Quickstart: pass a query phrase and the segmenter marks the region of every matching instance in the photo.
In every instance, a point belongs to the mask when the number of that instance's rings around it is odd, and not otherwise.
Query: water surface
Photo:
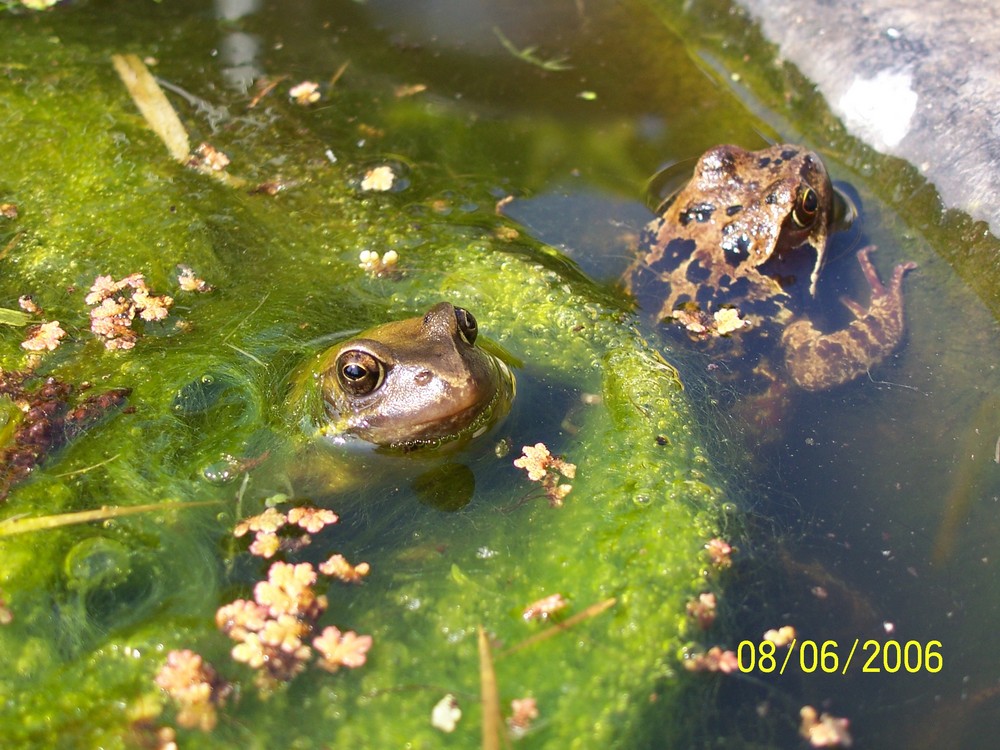
[[[110,459],[104,472],[154,500],[204,498],[204,468],[225,458],[280,450],[268,428],[283,424],[279,395],[288,375],[329,333],[367,326],[386,313],[416,314],[445,293],[469,299],[485,331],[523,360],[521,407],[511,420],[513,446],[535,438],[571,448],[576,419],[609,436],[615,419],[572,410],[580,392],[606,391],[600,378],[615,361],[609,339],[577,351],[570,337],[548,342],[546,314],[553,316],[626,321],[656,346],[658,334],[643,316],[630,317],[615,284],[629,257],[629,241],[650,217],[643,198],[647,179],[662,167],[727,141],[751,148],[813,131],[804,123],[778,134],[700,67],[644,3],[421,3],[406,2],[81,4],[40,16],[0,19],[0,35],[25,35],[99,57],[118,50],[156,58],[155,74],[198,99],[172,96],[194,138],[219,142],[252,182],[280,178],[309,186],[262,205],[220,198],[215,186],[157,163],[121,178],[127,185],[150,181],[173,193],[179,210],[152,210],[165,246],[219,286],[213,301],[177,300],[198,323],[185,354],[172,352],[167,333],[152,337],[142,358],[114,360],[115,384],[132,384],[148,415],[170,409],[179,390],[205,376],[236,386],[168,422],[138,413],[130,437],[158,461],[135,476],[140,456],[82,446],[15,495],[6,510],[53,512],[105,491],[106,475],[83,470]],[[909,258],[921,265],[906,281],[908,333],[903,349],[861,381],[800,401],[774,441],[759,447],[714,400],[725,401],[702,358],[666,349],[699,404],[693,443],[727,474],[727,488],[750,527],[724,597],[722,621],[698,640],[730,647],[788,622],[811,640],[941,641],[944,667],[939,673],[816,674],[702,676],[689,685],[695,726],[683,729],[691,746],[798,746],[798,708],[808,703],[849,719],[858,746],[978,746],[992,722],[994,587],[998,437],[995,300],[982,301],[962,283],[919,229],[928,218],[894,210],[879,200],[855,153],[830,152],[820,138],[810,143],[860,202],[862,220],[832,246],[820,301],[833,311],[842,293],[863,300],[867,290],[852,255],[864,243],[875,242],[881,273]],[[158,608],[182,617],[166,650],[186,642],[222,664],[229,644],[209,627],[215,606],[248,590],[261,572],[233,545],[231,519],[285,486],[278,471],[241,493],[239,481],[216,490],[227,506],[165,522],[147,521],[120,537],[73,530],[58,543],[69,559],[108,567],[71,573],[39,606],[58,607],[70,623],[63,655],[85,654],[96,645],[124,662],[134,657],[127,646],[148,628],[162,645],[169,640],[149,624]],[[451,607],[496,595],[464,579],[501,547],[513,558],[536,549],[525,538],[542,511],[510,515],[514,470],[493,460],[491,444],[469,459],[478,493],[466,512],[446,513],[421,503],[404,481],[391,498],[324,536],[324,544],[397,571],[392,590],[370,585],[335,607],[342,625],[388,635],[393,625],[375,622],[392,596],[414,637],[397,642],[393,658],[404,664],[433,627],[417,624],[429,592]],[[106,212],[74,229],[75,265],[60,266],[39,247],[27,278],[64,288],[92,283],[95,265],[120,276],[133,270],[126,260],[108,265],[104,248],[139,236],[114,216],[115,191],[95,179]],[[256,728],[262,738],[280,735],[282,718],[303,707],[303,737],[342,717],[344,692],[384,689],[352,676],[345,682],[306,681],[258,707],[249,696],[241,710],[275,717]],[[289,118],[270,105],[245,109],[259,78],[321,81],[325,99]],[[391,163],[412,187],[355,206],[324,180],[357,181],[368,165]],[[630,540],[630,527],[654,534],[635,509],[601,530],[603,564],[634,565],[648,539]],[[524,261],[538,265],[550,278],[544,315],[509,307],[529,303],[493,278]],[[358,250],[392,248],[412,265],[406,285],[352,276]],[[478,676],[474,662],[449,666],[443,684],[411,686],[428,712],[450,680],[474,714]],[[18,659],[24,687],[36,673],[51,681],[36,692],[48,701],[58,680],[42,640]],[[674,717],[652,711],[633,734],[635,746],[660,746]],[[519,230],[508,262],[482,260],[497,225]],[[133,141],[155,150],[138,118],[114,136],[126,164]],[[677,665],[674,643],[631,663],[667,674]],[[90,365],[73,365],[77,378],[98,379],[109,370],[95,347]],[[126,678],[122,694],[153,692],[150,670]],[[452,562],[440,549],[491,530]],[[474,653],[472,622],[445,637]],[[23,85],[19,65],[0,55],[10,85]],[[527,576],[514,584],[521,599],[540,588]],[[642,486],[609,502],[643,504]],[[114,91],[111,66],[89,73]],[[235,723],[224,730],[230,742],[250,741]],[[514,223],[496,217],[494,203],[514,196],[504,210]],[[203,198],[219,207],[205,214],[189,209]],[[462,596],[449,592],[445,573],[467,588]],[[101,706],[100,675],[85,686]],[[10,288],[2,305],[13,308],[22,290]],[[166,267],[150,277],[162,289],[169,283]],[[645,453],[619,472],[643,471]],[[558,552],[548,563],[569,566],[573,556]],[[7,337],[5,354],[20,357],[15,337]],[[44,726],[47,705],[26,712]],[[497,616],[512,606],[501,603],[478,614]],[[536,432],[523,414],[545,414]],[[7,579],[23,581],[24,559]],[[529,666],[509,667],[528,682]],[[564,664],[586,662],[570,649]],[[614,593],[603,582],[588,595]],[[691,461],[675,472],[691,479]]]

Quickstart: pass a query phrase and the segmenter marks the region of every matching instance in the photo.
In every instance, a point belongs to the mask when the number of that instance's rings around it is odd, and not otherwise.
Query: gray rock
[[[965,0],[930,0],[918,4],[910,0],[779,0],[738,0],[758,21],[767,37],[779,46],[781,56],[792,62],[816,85],[851,133],[879,151],[909,160],[936,186],[946,207],[963,209],[974,218],[987,221],[993,234],[1000,237],[1000,4]]]

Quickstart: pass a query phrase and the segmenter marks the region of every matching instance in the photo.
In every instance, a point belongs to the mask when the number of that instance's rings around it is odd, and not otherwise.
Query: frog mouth
[[[516,393],[516,381],[510,368],[503,361],[497,360],[493,363],[497,370],[496,386],[488,400],[483,401],[474,395],[466,405],[436,414],[418,423],[414,423],[407,438],[394,441],[381,447],[392,449],[412,450],[424,447],[437,447],[447,444],[463,444],[488,432],[505,418],[509,412]]]

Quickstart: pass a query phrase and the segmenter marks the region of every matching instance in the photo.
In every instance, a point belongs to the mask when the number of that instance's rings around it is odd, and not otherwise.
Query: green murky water
[[[684,732],[678,653],[687,638],[684,602],[712,579],[702,545],[727,526],[725,500],[676,374],[643,339],[620,299],[495,213],[500,197],[540,186],[559,142],[568,174],[586,104],[567,88],[567,108],[535,132],[532,108],[507,112],[480,73],[498,64],[542,90],[534,69],[501,52],[447,85],[434,80],[440,54],[368,24],[363,6],[303,6],[225,20],[205,3],[138,6],[95,4],[3,20],[3,197],[18,213],[3,223],[3,306],[27,294],[68,333],[60,348],[41,355],[37,373],[100,388],[131,388],[128,405],[48,459],[12,490],[4,515],[33,517],[113,506],[160,504],[163,510],[5,537],[0,588],[14,620],[3,628],[3,736],[11,746],[119,746],[152,742],[158,727],[178,725],[182,745],[213,723],[212,746],[469,746],[478,743],[482,724],[477,628],[485,628],[496,652],[496,686],[505,716],[514,698],[535,698],[541,714],[522,743],[560,748],[593,741],[645,744],[653,734]],[[389,457],[372,477],[330,477],[331,491],[298,460],[309,451],[288,396],[291,376],[343,333],[422,312],[442,298],[474,310],[484,333],[518,365],[518,407],[502,427],[459,455]],[[372,636],[374,644],[364,667],[330,674],[312,666],[292,681],[257,689],[252,670],[229,657],[233,643],[214,624],[220,605],[253,595],[269,564],[246,553],[250,538],[233,539],[233,527],[281,492],[291,506],[324,505],[342,514],[341,524],[277,558],[314,566],[335,552],[372,569],[363,586],[319,583],[330,604],[321,618],[302,615],[285,644],[306,644],[327,625]],[[281,182],[277,195],[223,185],[174,163],[137,113],[109,61],[113,52],[145,56],[166,83],[195,141],[208,140],[232,158],[230,173],[253,185]],[[141,272],[151,294],[174,297],[169,319],[134,324],[142,334],[131,349],[111,352],[92,332],[87,292],[100,274],[118,279]],[[578,466],[571,502],[555,510],[511,463],[522,445],[544,442]],[[211,706],[175,707],[153,681],[172,650],[196,649],[215,671],[194,676],[214,690]],[[502,652],[543,629],[520,615],[527,604],[554,593],[567,599],[569,615],[614,602],[557,637],[508,655]],[[376,278],[358,267],[361,251],[397,251],[399,277]],[[27,367],[23,326],[5,328],[1,353],[6,371]],[[431,727],[431,708],[449,693],[465,715],[453,735]],[[253,107],[238,70],[244,64],[279,84]],[[302,78],[324,82],[322,100],[308,108],[290,101],[287,90]],[[612,165],[635,140],[619,121],[610,140],[591,138]],[[394,169],[394,190],[367,190],[362,178],[377,165]],[[181,263],[215,286],[211,292],[185,292],[176,277]],[[427,81],[428,90],[400,96],[395,87]],[[108,29],[108,14],[124,14],[119,32]]]
[[[15,618],[0,629],[0,725],[10,746],[139,746],[178,715],[153,680],[171,649],[195,649],[238,689],[219,710],[211,746],[477,746],[482,722],[477,626],[492,634],[503,715],[514,698],[536,697],[540,714],[522,747],[797,746],[798,708],[808,703],[850,718],[859,745],[972,746],[991,721],[989,661],[996,495],[995,300],[980,301],[947,269],[939,224],[888,199],[892,182],[802,109],[787,132],[759,103],[755,117],[640,3],[321,3],[96,2],[0,20],[0,201],[17,205],[17,219],[0,219],[0,308],[29,293],[69,334],[60,348],[42,355],[39,371],[94,388],[131,387],[130,404],[58,452],[9,494],[3,518],[152,503],[188,503],[180,508],[1,538],[0,594]],[[749,451],[737,426],[702,403],[713,388],[702,361],[668,351],[688,388],[656,360],[654,339],[611,287],[627,260],[627,238],[649,217],[640,199],[646,179],[661,166],[722,142],[763,145],[761,133],[812,142],[864,205],[861,229],[834,245],[825,302],[866,293],[851,256],[858,243],[874,241],[881,270],[909,257],[922,265],[907,281],[907,346],[868,380],[812,398],[788,419],[781,442]],[[379,480],[322,493],[300,482],[304,436],[288,417],[288,377],[342,334],[423,311],[442,298],[472,309],[484,334],[519,363],[517,408],[498,431],[457,457],[472,502],[428,501],[410,460],[390,461]],[[317,563],[336,551],[372,567],[363,587],[322,583],[331,604],[319,623],[373,635],[366,665],[330,674],[311,666],[288,685],[261,693],[213,621],[217,607],[251,593],[268,569],[231,530],[278,492],[340,512],[342,521],[284,560]],[[809,639],[942,641],[942,672],[726,677],[685,676],[677,652],[690,639],[729,647],[789,621]],[[149,57],[196,144],[207,140],[233,159],[229,171],[254,185],[280,180],[285,188],[273,196],[229,188],[175,164],[138,115],[108,60],[113,52]],[[86,295],[97,274],[144,273],[151,290],[176,300],[167,321],[147,324],[133,351],[109,352],[91,333]],[[564,508],[555,511],[511,464],[520,446],[539,440],[580,466]],[[617,604],[545,642],[505,656],[502,651],[544,628],[521,620],[524,605],[559,591],[573,614],[615,596]],[[737,537],[748,518],[736,576],[709,574],[701,547],[715,533]],[[723,626],[697,633],[683,615],[686,600],[708,587],[721,595]],[[399,252],[401,278],[373,278],[357,267],[361,250]],[[6,371],[25,367],[24,327],[2,327],[0,362]],[[430,709],[450,692],[464,711],[454,735],[431,728]],[[361,190],[364,173],[389,164],[403,180],[387,194]],[[320,81],[323,97],[309,108],[291,103],[287,90],[301,80]],[[216,288],[205,295],[179,289],[176,265],[187,264]],[[278,85],[250,109],[254,81],[266,77]],[[535,65],[505,49],[494,28],[519,50],[534,46]],[[181,745],[205,743],[198,730],[179,729]],[[493,208],[507,195],[517,225]],[[505,437],[514,450],[499,460],[494,448]]]

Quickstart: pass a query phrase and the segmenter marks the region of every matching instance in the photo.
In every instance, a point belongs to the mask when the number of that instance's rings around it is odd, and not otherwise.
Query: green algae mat
[[[0,351],[4,494],[0,517],[0,732],[4,747],[145,747],[168,746],[255,747],[592,747],[657,745],[684,736],[683,695],[704,683],[684,671],[680,653],[698,634],[684,608],[693,597],[719,587],[718,563],[705,549],[732,522],[675,370],[643,339],[627,306],[494,211],[504,192],[485,175],[456,175],[379,143],[387,129],[460,133],[460,116],[445,103],[426,105],[354,61],[346,73],[323,69],[317,102],[291,72],[239,97],[210,80],[183,88],[171,83],[171,42],[149,52],[149,63],[191,134],[194,166],[173,159],[132,100],[111,62],[120,49],[58,9],[52,15],[0,17]],[[337,339],[385,321],[421,314],[443,299],[475,313],[484,344],[514,366],[518,384],[514,410],[504,423],[462,451],[387,456],[361,477],[349,461],[310,461],[317,451],[292,385]],[[538,482],[513,462],[538,442]],[[171,33],[199,34],[198,18]]]

